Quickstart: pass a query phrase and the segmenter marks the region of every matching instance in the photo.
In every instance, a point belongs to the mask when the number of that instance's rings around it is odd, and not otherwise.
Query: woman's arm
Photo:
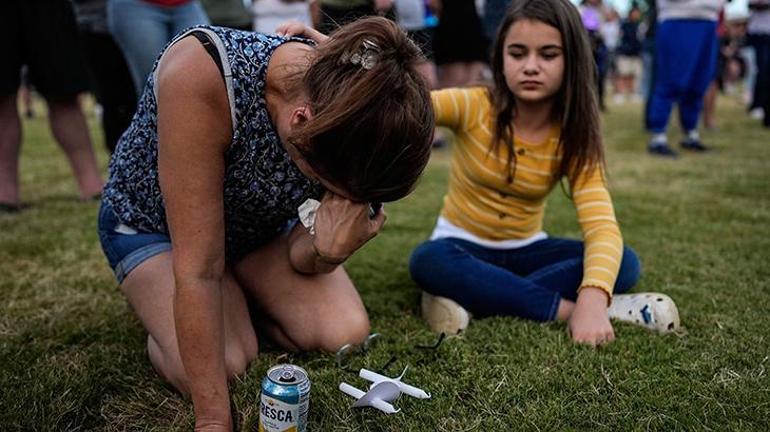
[[[159,70],[158,89],[159,176],[173,248],[173,267],[175,280],[174,319],[181,358],[186,372],[196,419],[196,429],[209,427],[213,430],[228,430],[232,427],[225,365],[221,284],[225,273],[223,199],[224,153],[231,139],[232,128],[224,83],[216,66],[196,39],[186,38],[174,45],[164,56]]]
[[[307,274],[322,273],[329,273],[346,260],[351,255],[379,232],[387,217],[383,208],[373,217],[369,217],[369,204],[353,202],[331,192],[327,192],[322,201],[317,213],[314,226],[315,234],[311,235],[301,224],[297,224],[290,235],[289,242],[290,263],[296,271]]]
[[[277,27],[276,34],[280,36],[289,37],[296,36],[309,38],[317,43],[321,43],[327,40],[329,37],[312,28],[300,22],[294,21],[287,21]]]

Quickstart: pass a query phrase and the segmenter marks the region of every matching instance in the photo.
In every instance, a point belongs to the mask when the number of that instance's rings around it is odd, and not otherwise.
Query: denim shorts
[[[171,242],[169,234],[140,232],[121,223],[116,217],[112,208],[102,201],[98,217],[98,234],[103,251],[118,282],[120,284],[131,271],[148,259],[161,253],[171,250]]]

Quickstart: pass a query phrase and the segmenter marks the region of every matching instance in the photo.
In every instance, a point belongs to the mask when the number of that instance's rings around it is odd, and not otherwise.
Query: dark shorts
[[[0,96],[12,95],[18,90],[20,83],[20,72],[23,65],[28,65],[30,81],[45,98],[70,98],[88,89],[87,72],[79,44],[78,31],[71,3],[67,0],[0,0],[0,39],[3,43],[3,58],[0,62]]]
[[[481,62],[488,63],[488,42],[483,32],[482,25],[473,0],[455,0],[443,2],[442,15],[433,37],[433,47],[436,65],[442,65],[454,63]]]
[[[118,283],[122,283],[126,276],[139,265],[148,259],[161,253],[171,250],[171,240],[167,233],[149,233],[141,232],[120,223],[110,206],[103,202],[99,210],[98,223],[98,234],[103,251],[116,277]]]

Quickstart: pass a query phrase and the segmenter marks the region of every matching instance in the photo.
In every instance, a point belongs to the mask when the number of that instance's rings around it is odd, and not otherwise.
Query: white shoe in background
[[[464,308],[452,300],[444,297],[435,296],[423,291],[422,296],[421,305],[422,315],[431,330],[437,333],[444,333],[447,335],[453,335],[458,333],[463,330],[468,326],[471,316]]]
[[[763,120],[765,113],[764,114],[764,109],[760,107],[752,109],[749,113],[749,117],[754,120]]]
[[[676,331],[680,326],[680,319],[678,310],[672,299],[667,295],[656,293],[639,293],[637,294],[619,294],[613,296],[611,305],[608,309],[608,314],[611,319],[632,323],[643,327],[663,333]]]

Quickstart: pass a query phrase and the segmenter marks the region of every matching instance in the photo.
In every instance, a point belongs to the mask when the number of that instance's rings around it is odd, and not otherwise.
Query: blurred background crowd
[[[0,70],[0,212],[19,211],[18,162],[22,136],[20,114],[31,117],[36,115],[31,93],[40,94],[47,104],[49,121],[54,137],[67,155],[79,185],[81,199],[89,201],[100,194],[102,183],[81,103],[82,94],[94,95],[96,115],[101,119],[106,148],[111,152],[133,116],[136,101],[158,55],[174,35],[193,25],[209,24],[271,34],[282,21],[298,20],[327,33],[348,22],[367,15],[384,15],[398,22],[424,50],[427,60],[420,69],[431,88],[478,85],[491,79],[488,64],[490,43],[509,0],[78,0],[3,0],[0,4],[1,32],[9,53]],[[640,123],[654,135],[647,150],[659,156],[676,155],[656,147],[665,129],[672,104],[678,103],[681,117],[688,117],[687,110],[695,110],[695,119],[703,128],[714,129],[718,124],[715,107],[719,91],[742,98],[748,114],[770,128],[770,22],[770,0],[745,0],[737,7],[720,0],[613,0],[585,0],[576,3],[592,43],[597,69],[597,89],[603,110],[609,104],[637,103],[645,107]],[[676,35],[673,24],[688,20],[715,21],[715,32],[707,26],[705,56],[687,56],[662,50],[660,30]],[[700,82],[705,90],[654,86],[667,73]],[[690,119],[681,118],[683,131],[699,145],[691,149],[704,150]],[[713,68],[714,72],[703,78],[696,72]],[[697,37],[689,29],[684,36],[672,36],[676,39]],[[442,145],[444,139],[437,133],[436,146]],[[686,46],[698,45],[688,40]]]

